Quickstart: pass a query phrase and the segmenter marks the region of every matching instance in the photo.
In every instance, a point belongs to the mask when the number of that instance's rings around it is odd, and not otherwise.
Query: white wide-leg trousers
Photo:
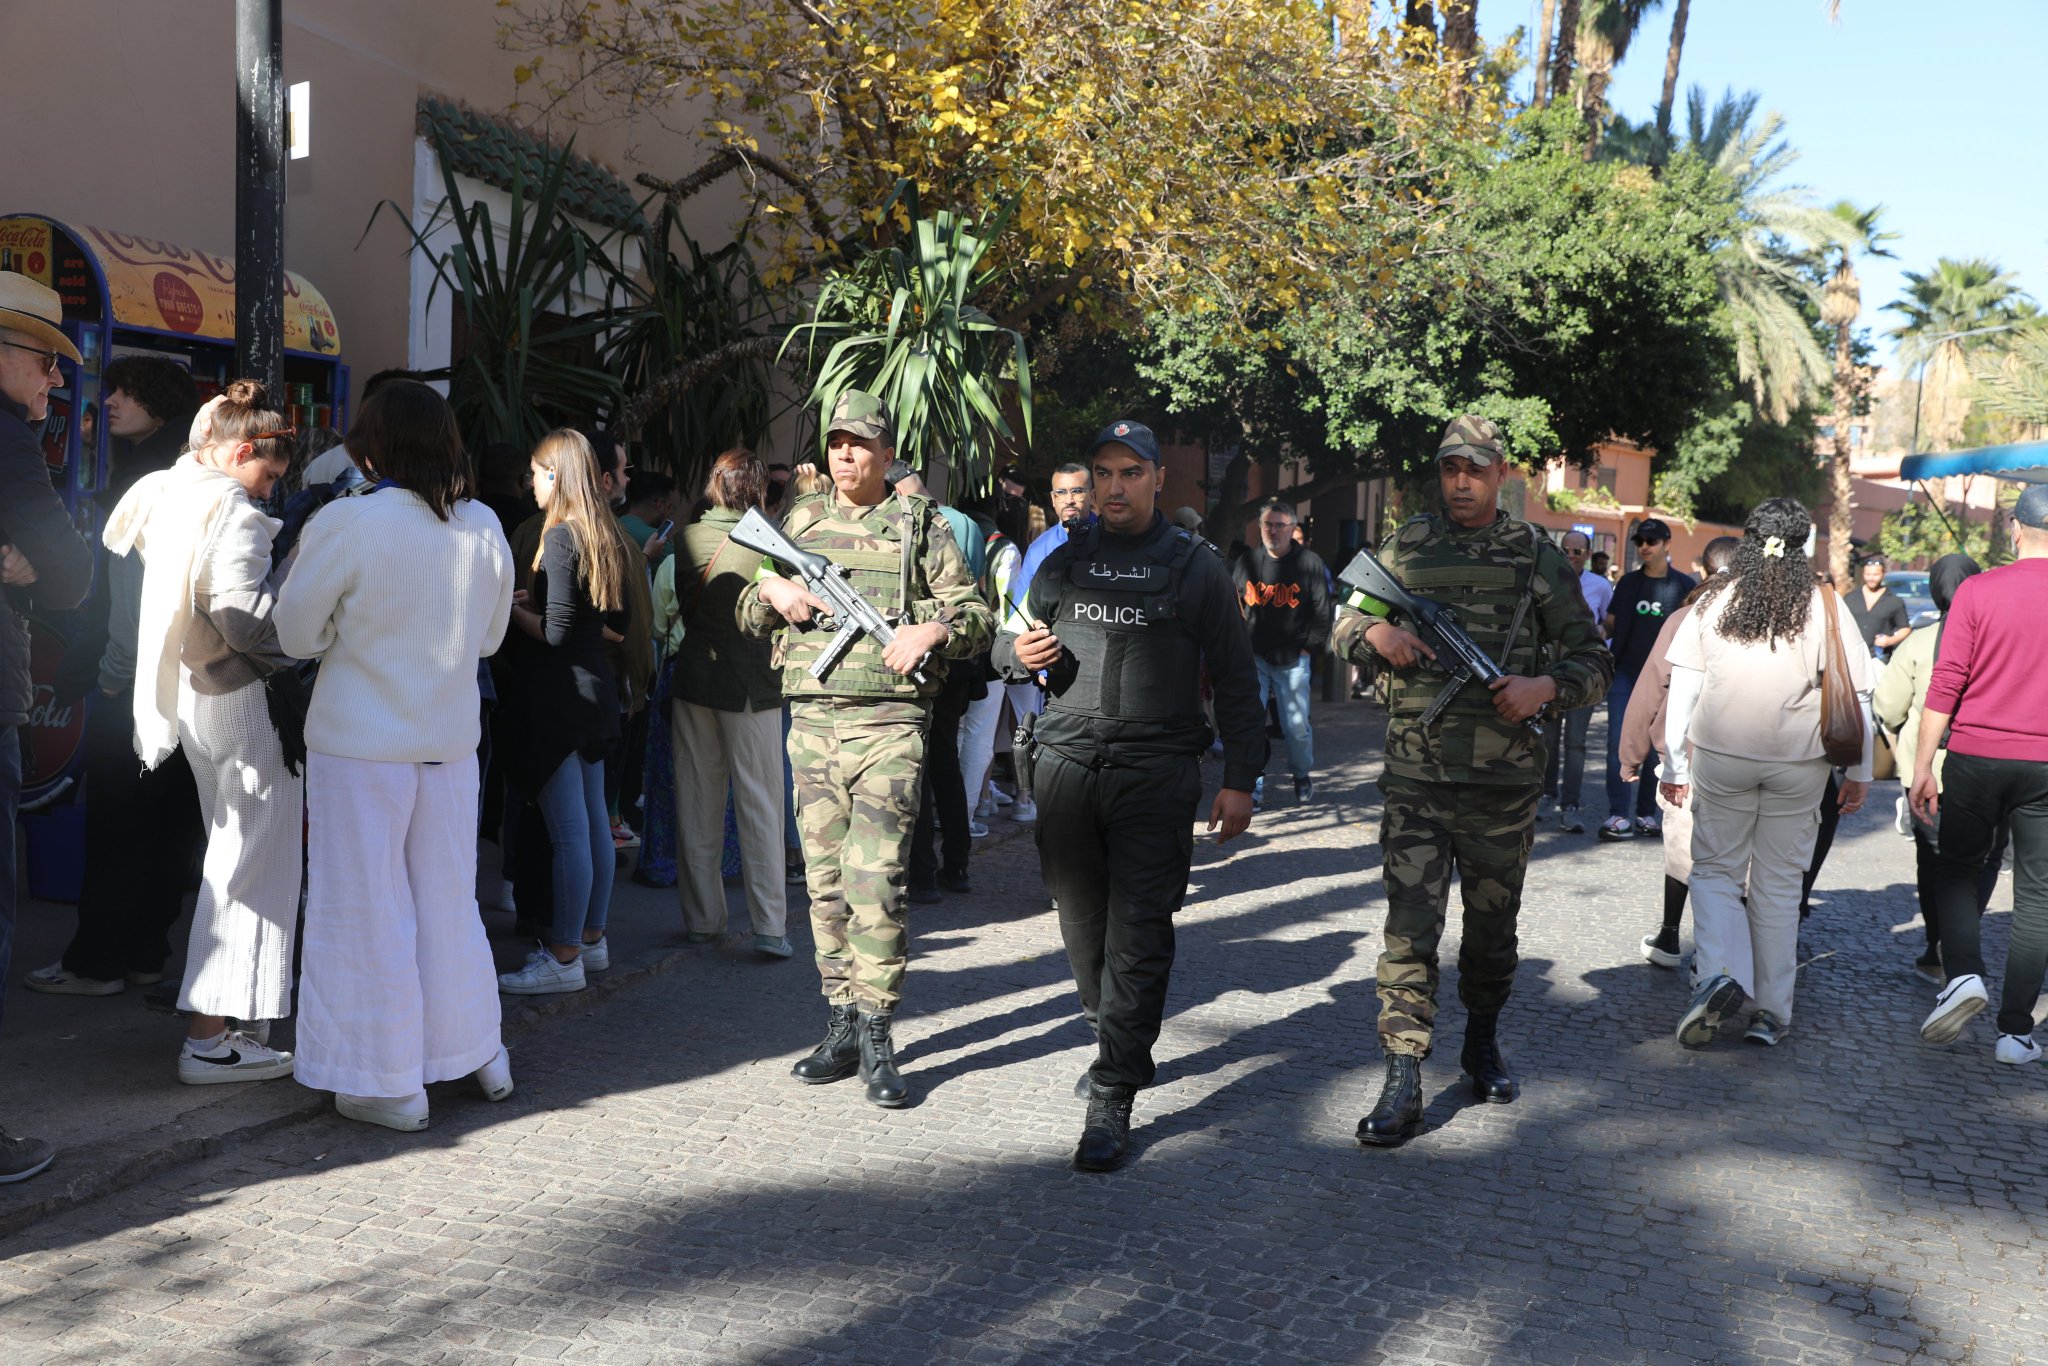
[[[260,682],[223,695],[205,695],[183,685],[179,695],[179,736],[194,776],[207,830],[201,885],[195,904],[179,1006],[184,1011],[251,1022],[286,1018],[291,1012],[291,966],[301,884],[304,781],[287,773],[280,741],[270,719]]]
[[[727,784],[732,794],[747,903],[754,934],[778,938],[786,935],[785,851],[782,726],[780,709],[745,712],[722,711],[676,699],[671,705],[670,720],[679,832],[677,856],[679,893],[685,929],[696,933],[724,933],[728,909],[720,869]]]
[[[478,770],[474,755],[441,764],[377,762],[313,753],[308,757],[309,885],[301,984],[296,1079],[311,1088],[374,1097],[412,1096],[425,1084],[469,1075],[492,1059],[501,1045],[501,1017],[495,969],[475,898]]]

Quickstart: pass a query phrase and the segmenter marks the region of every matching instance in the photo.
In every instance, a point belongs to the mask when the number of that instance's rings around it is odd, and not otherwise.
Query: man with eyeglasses
[[[1650,517],[1639,523],[1631,539],[1641,565],[1617,582],[1604,622],[1614,660],[1614,679],[1606,695],[1608,731],[1607,793],[1610,813],[1598,831],[1601,841],[1617,841],[1663,833],[1656,805],[1655,753],[1646,758],[1634,783],[1623,777],[1620,751],[1623,723],[1630,695],[1649,658],[1660,630],[1696,585],[1695,579],[1671,566],[1671,530],[1661,519]]]
[[[62,305],[56,292],[17,273],[0,271],[0,582],[8,590],[0,596],[0,812],[5,818],[5,839],[0,841],[0,1007],[4,1007],[16,911],[15,824],[22,782],[18,728],[27,723],[35,692],[30,670],[31,646],[23,608],[62,610],[77,607],[90,586],[93,556],[52,487],[39,438],[40,426],[48,416],[50,392],[65,384],[59,358],[79,364],[80,353],[61,329]],[[48,1166],[54,1153],[42,1140],[13,1137],[0,1128],[0,1185],[30,1178]]]
[[[1580,812],[1585,757],[1592,709],[1590,705],[1550,714],[1545,738],[1550,756],[1545,778],[1545,796],[1557,802],[1557,824],[1561,833],[1582,834],[1585,828]],[[1572,569],[1578,574],[1580,587],[1594,622],[1604,621],[1613,595],[1613,584],[1587,567],[1591,552],[1590,538],[1583,532],[1574,529],[1561,538],[1560,547]]]

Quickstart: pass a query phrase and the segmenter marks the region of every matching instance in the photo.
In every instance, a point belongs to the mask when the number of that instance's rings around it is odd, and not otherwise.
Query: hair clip
[[[1776,536],[1766,537],[1761,553],[1766,558],[1783,558],[1786,552],[1786,543],[1783,538]]]
[[[251,442],[275,439],[296,437],[300,431],[297,427],[288,427],[280,429],[252,434],[243,438]]]

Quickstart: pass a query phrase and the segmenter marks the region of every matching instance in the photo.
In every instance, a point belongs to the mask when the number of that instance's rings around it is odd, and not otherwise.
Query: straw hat
[[[24,334],[57,351],[75,363],[81,362],[80,352],[61,329],[62,307],[60,296],[53,290],[16,272],[0,272],[0,327]]]

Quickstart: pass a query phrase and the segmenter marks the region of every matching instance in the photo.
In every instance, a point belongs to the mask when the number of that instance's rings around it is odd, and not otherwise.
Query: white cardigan
[[[479,738],[478,660],[496,651],[508,625],[513,585],[511,552],[494,513],[477,501],[458,502],[444,523],[416,495],[396,487],[331,502],[308,522],[274,613],[280,641],[294,658],[322,660],[306,723],[308,749],[340,757],[383,762],[452,762],[475,751]]]

